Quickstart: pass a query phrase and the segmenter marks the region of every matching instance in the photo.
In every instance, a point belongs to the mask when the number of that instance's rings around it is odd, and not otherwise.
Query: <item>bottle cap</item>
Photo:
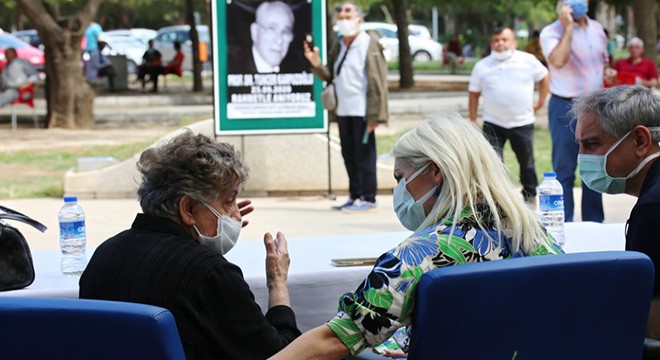
[[[77,202],[78,200],[77,196],[73,195],[69,195],[71,196],[65,196],[64,198],[64,202],[66,203]]]
[[[549,178],[556,178],[556,173],[554,172],[544,172],[544,177]]]

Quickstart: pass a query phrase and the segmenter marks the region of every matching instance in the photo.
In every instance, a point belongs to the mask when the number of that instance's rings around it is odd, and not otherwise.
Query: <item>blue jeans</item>
[[[571,100],[552,95],[548,106],[549,116],[549,125],[552,142],[552,163],[557,176],[557,180],[562,184],[564,195],[565,222],[572,222],[574,214],[574,205],[573,188],[576,176],[575,171],[577,167],[577,156],[579,147],[575,139],[575,130],[576,122],[569,114],[572,104]],[[602,201],[602,194],[589,189],[582,181],[582,201],[581,208],[583,221],[603,222],[604,216]]]

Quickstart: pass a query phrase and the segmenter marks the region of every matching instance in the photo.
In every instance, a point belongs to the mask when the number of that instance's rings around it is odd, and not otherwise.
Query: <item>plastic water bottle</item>
[[[61,265],[61,273],[68,276],[73,276],[82,274],[87,262],[86,249],[86,238],[85,215],[83,210],[78,204],[78,200],[77,196],[64,196],[64,203],[59,212],[58,216],[60,231]]]
[[[556,172],[545,172],[543,181],[539,187],[539,196],[540,222],[555,239],[560,246],[563,246],[565,242],[564,227],[564,208],[563,189],[560,182],[556,178]]]

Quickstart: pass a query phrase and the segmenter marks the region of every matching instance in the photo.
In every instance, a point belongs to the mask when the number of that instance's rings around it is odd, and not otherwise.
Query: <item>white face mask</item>
[[[356,24],[354,20],[338,20],[337,23],[338,28],[341,35],[345,37],[349,37],[353,36],[357,32],[356,29]]]
[[[495,51],[491,51],[491,57],[495,60],[499,61],[503,61],[508,59],[513,55],[514,51],[513,49],[509,49],[511,50],[500,51],[502,52]]]
[[[210,246],[218,250],[223,256],[234,247],[239,237],[242,226],[242,222],[232,218],[229,216],[220,214],[214,209],[208,205],[204,204],[217,218],[217,223],[216,236],[210,237],[202,235],[194,224],[193,227],[198,234],[198,241],[203,245]]]

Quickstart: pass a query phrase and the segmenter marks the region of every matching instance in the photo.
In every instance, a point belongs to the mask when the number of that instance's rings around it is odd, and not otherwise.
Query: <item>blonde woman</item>
[[[525,204],[508,177],[504,167],[495,151],[476,127],[456,113],[446,112],[420,124],[401,137],[392,150],[395,160],[394,175],[398,182],[394,192],[394,208],[401,223],[415,233],[395,248],[381,255],[368,277],[354,292],[345,294],[340,298],[338,314],[326,324],[306,333],[272,358],[277,359],[339,359],[377,345],[388,339],[396,330],[411,323],[417,282],[423,273],[441,267],[524,256],[531,256],[562,253],[561,249],[540,225],[535,215]]]

